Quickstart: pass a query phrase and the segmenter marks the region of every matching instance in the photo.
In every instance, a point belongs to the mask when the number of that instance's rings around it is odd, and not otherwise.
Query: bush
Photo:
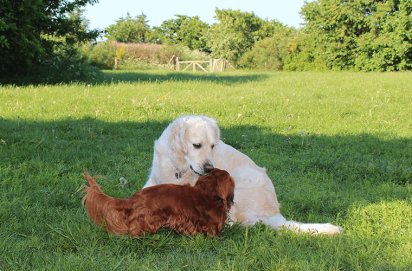
[[[53,83],[61,82],[80,81],[92,81],[97,79],[101,75],[99,70],[90,63],[87,58],[81,55],[77,49],[73,47],[61,47],[56,50],[52,58],[45,63],[46,65],[42,67],[44,68],[38,72],[44,75],[42,81]]]
[[[91,44],[91,43],[83,45],[80,49],[82,55],[88,58],[91,64],[101,69],[112,69],[114,66],[114,61],[116,54],[116,47],[110,42],[100,42],[96,44]]]
[[[20,82],[24,76],[27,80],[31,77],[37,81],[39,77],[37,73],[40,70],[48,70],[47,64],[60,65],[57,63],[51,63],[51,60],[61,61],[63,55],[67,54],[70,49],[61,49],[68,46],[72,47],[74,44],[95,39],[99,32],[95,30],[88,30],[86,21],[82,15],[81,9],[88,4],[92,4],[96,2],[95,0],[84,0],[80,1],[0,1],[0,81],[10,81],[12,77]],[[50,70],[44,73],[49,77],[49,73],[54,74],[58,76],[60,72],[68,72],[63,66],[61,71],[52,70],[50,66]],[[76,75],[70,76],[70,78],[78,76]]]
[[[195,50],[191,50],[188,48],[183,46],[169,45],[147,44],[135,44],[120,43],[114,42],[113,45],[117,48],[121,47],[125,48],[125,53],[124,57],[127,59],[132,59],[136,61],[144,63],[161,64],[165,64],[169,62],[173,55],[178,57],[181,59],[203,59],[209,59],[208,55],[202,52]]]
[[[38,64],[28,73],[24,75],[17,74],[13,76],[4,77],[0,76],[0,82],[7,83],[24,84],[55,83],[61,83],[77,81],[93,81],[99,78],[102,74],[97,68],[93,66],[87,58],[81,55],[76,47],[61,44],[61,45],[53,47],[53,53],[48,55],[49,57]]]
[[[294,36],[295,31],[289,28],[283,28],[277,30],[273,35],[273,36],[256,42],[252,49],[243,55],[238,63],[239,67],[255,69],[274,70],[283,70],[285,62],[289,55],[294,52],[296,46]]]
[[[89,44],[82,47],[82,54],[88,58],[92,64],[101,69],[113,69],[115,56],[119,61],[119,69],[151,69],[166,68],[169,61],[174,55],[180,58],[178,59],[192,60],[208,60],[210,57],[205,53],[195,50],[190,50],[188,47],[168,45],[148,44],[109,42],[101,42],[93,45]]]
[[[135,44],[116,43],[112,43],[117,47],[125,47],[125,53],[124,57],[127,59],[131,59],[135,61],[147,64],[151,63],[156,64],[163,63],[167,63],[171,57],[173,53],[171,52],[169,56],[162,53],[162,45],[152,44],[141,44],[133,43]]]
[[[332,0],[319,0],[317,1],[308,1],[302,8],[301,13],[305,21],[306,38],[301,42],[305,48],[302,52],[311,55],[314,59],[313,63],[318,63],[330,70],[392,71],[412,70],[411,22],[412,2],[408,0],[388,1],[372,1],[362,0],[354,1]]]

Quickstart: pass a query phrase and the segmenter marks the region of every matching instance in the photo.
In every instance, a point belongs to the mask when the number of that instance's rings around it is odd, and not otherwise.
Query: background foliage
[[[239,68],[270,70],[344,70],[367,71],[400,71],[412,69],[412,59],[411,20],[412,0],[376,0],[372,1],[360,0],[349,1],[341,0],[321,0],[306,2],[301,11],[304,21],[302,27],[295,29],[277,22],[262,19],[251,12],[243,12],[239,10],[216,9],[216,23],[209,25],[198,18],[180,15],[165,21],[158,27],[150,27],[145,13],[134,17],[129,14],[119,19],[105,30],[103,36],[109,43],[95,42],[100,31],[87,29],[87,21],[83,18],[81,8],[88,4],[95,4],[98,0],[44,0],[12,1],[0,0],[0,81],[9,82],[16,79],[23,80],[27,77],[33,80],[50,82],[55,81],[82,80],[86,77],[94,77],[97,73],[89,64],[102,68],[113,68],[114,57],[123,58],[123,68],[138,68],[151,59],[150,50],[146,50],[149,55],[136,58],[126,50],[111,46],[109,42],[166,45],[164,51],[170,52],[164,59],[170,59],[176,51],[170,47],[194,49],[194,55],[203,52],[214,58],[224,58]],[[126,63],[136,63],[139,65],[124,65]],[[86,47],[82,46],[86,42],[90,42]],[[80,56],[78,48],[82,48]]]
[[[172,56],[180,57],[178,59],[186,59],[209,60],[210,56],[204,52],[196,50],[192,50],[187,47],[180,45],[134,43],[130,43],[112,42],[109,41],[105,42],[100,42],[96,44],[86,44],[81,47],[81,54],[88,59],[94,65],[102,69],[114,69],[114,57],[118,58],[120,64],[118,69],[149,69],[170,68],[167,63],[169,62]]]
[[[164,21],[161,26],[153,29],[152,33],[157,43],[170,44],[177,44],[210,53],[212,57],[228,59],[231,63],[243,68],[274,70],[350,70],[373,71],[395,71],[410,70],[412,66],[411,18],[412,2],[408,0],[384,1],[374,1],[358,0],[354,1],[334,0],[319,0],[305,3],[301,11],[305,24],[298,30],[275,21],[262,20],[253,13],[234,10],[216,9],[216,22],[210,26],[200,21],[198,17],[191,17],[180,15],[173,19]]]
[[[190,49],[194,49],[202,51],[209,51],[206,42],[204,35],[206,34],[209,28],[209,25],[199,19],[197,16],[191,17],[183,15],[177,15],[176,18],[164,21],[161,26],[154,29],[157,36],[159,42],[167,44],[177,44],[185,46]]]
[[[412,1],[408,0],[375,1],[365,0],[346,1],[326,0],[307,2],[301,11],[306,23],[303,31],[307,33],[306,38],[301,41],[304,53],[310,52],[312,61],[322,63],[326,69],[337,70],[345,70],[349,69],[371,71],[387,71],[408,70],[412,69],[411,17]]]
[[[262,20],[254,14],[249,12],[243,12],[236,10],[224,10],[216,9],[216,18],[219,22],[213,25],[212,25],[206,36],[210,48],[214,57],[225,58],[237,64],[238,61],[244,53],[252,48],[255,42],[273,34],[273,27],[270,22]]]
[[[68,71],[69,78],[80,78],[92,69],[86,66],[85,59],[78,56],[75,47],[77,43],[93,39],[98,35],[98,31],[89,31],[79,9],[87,4],[93,4],[97,0],[75,0],[71,1],[53,0],[42,0],[14,1],[0,0],[0,80],[10,80],[10,77],[15,77],[31,75],[36,78],[43,74],[48,74],[47,78],[41,78],[47,81],[52,77],[52,80],[61,80],[62,71]],[[58,77],[52,76],[53,72]],[[75,66],[78,68],[70,69]]]
[[[150,26],[148,25],[148,21],[145,14],[138,15],[134,20],[129,13],[126,16],[126,17],[118,19],[115,24],[109,26],[106,30],[106,36],[108,40],[129,43],[142,43],[151,41],[150,32]]]

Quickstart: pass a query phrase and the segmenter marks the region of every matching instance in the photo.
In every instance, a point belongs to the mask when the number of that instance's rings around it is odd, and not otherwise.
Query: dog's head
[[[177,119],[171,124],[169,138],[170,146],[176,156],[181,156],[181,159],[192,172],[200,176],[205,175],[213,169],[212,159],[214,148],[219,142],[220,135],[220,131],[215,120],[211,118],[203,116],[185,116]]]
[[[234,188],[235,186],[234,181],[227,171],[214,168],[210,173],[204,176],[200,176],[195,186],[206,194],[216,198],[218,200],[222,201],[226,205],[228,210],[232,206],[234,198]]]

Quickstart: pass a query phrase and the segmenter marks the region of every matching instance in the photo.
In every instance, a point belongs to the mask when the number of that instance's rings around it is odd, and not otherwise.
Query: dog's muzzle
[[[193,170],[191,171],[198,175],[201,176],[205,175],[212,171],[214,167],[213,168],[213,164],[209,163],[205,163],[203,166],[202,171],[204,172],[200,172],[202,173],[196,171],[192,166],[193,165],[190,165],[190,169]]]
[[[204,164],[203,169],[204,173],[206,173],[206,174],[213,170],[214,168],[213,164],[209,163],[205,163],[207,164]]]

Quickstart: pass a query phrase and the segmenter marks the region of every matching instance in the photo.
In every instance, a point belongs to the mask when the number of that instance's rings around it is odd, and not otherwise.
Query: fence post
[[[176,57],[176,70],[179,71],[180,70],[180,66],[179,59],[180,58]]]
[[[117,70],[119,66],[119,61],[117,57],[115,57],[114,62],[114,69]]]

